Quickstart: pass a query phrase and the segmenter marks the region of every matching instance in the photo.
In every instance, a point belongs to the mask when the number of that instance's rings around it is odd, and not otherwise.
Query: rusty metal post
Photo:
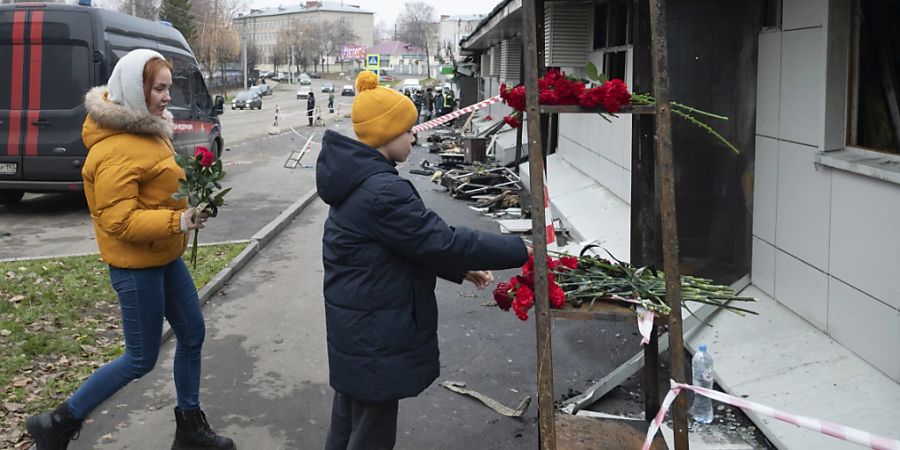
[[[535,321],[537,341],[537,369],[540,449],[545,450],[556,450],[555,415],[552,364],[552,320],[549,309],[549,292],[547,259],[547,242],[545,218],[544,166],[538,85],[541,64],[537,43],[537,3],[543,0],[522,0],[524,42],[526,102],[526,124],[528,128],[527,136],[529,145],[530,191],[532,202],[532,235],[534,248],[535,268]]]
[[[650,0],[650,9],[652,60],[656,114],[657,163],[660,177],[660,208],[662,227],[662,241],[666,291],[666,298],[671,310],[668,320],[669,328],[669,346],[672,376],[678,382],[689,382],[686,378],[681,307],[682,299],[680,276],[679,248],[675,199],[670,99],[667,42],[666,0]],[[687,396],[678,396],[675,403],[673,418],[676,450],[689,450],[687,422]]]

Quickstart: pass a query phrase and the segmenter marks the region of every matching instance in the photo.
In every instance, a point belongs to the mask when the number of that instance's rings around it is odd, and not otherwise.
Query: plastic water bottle
[[[700,345],[699,351],[694,354],[692,361],[693,385],[709,389],[712,389],[713,381],[713,360],[707,351],[707,345]],[[712,422],[714,413],[711,399],[694,392],[691,414],[696,422],[707,424]]]

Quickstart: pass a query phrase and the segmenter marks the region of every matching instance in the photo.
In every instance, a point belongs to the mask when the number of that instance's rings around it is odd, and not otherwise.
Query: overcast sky
[[[488,14],[500,0],[422,0],[434,7],[436,19],[441,15],[455,15]],[[383,21],[392,25],[405,4],[407,0],[346,0],[345,3],[358,5],[364,9],[375,12],[375,24]],[[284,6],[306,2],[302,0],[245,0],[248,7],[257,8]]]

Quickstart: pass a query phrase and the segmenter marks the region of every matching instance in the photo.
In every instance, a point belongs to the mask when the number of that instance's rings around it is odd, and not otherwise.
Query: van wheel
[[[24,196],[25,192],[20,190],[0,190],[0,204],[16,204],[20,202]]]
[[[211,152],[215,157],[216,161],[217,160],[221,159],[221,151],[219,147],[219,144],[217,140],[214,140],[211,146]]]

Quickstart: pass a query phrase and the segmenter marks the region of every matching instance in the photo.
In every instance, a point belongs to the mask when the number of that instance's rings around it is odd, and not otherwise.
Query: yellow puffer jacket
[[[178,180],[185,177],[183,170],[175,162],[173,148],[170,139],[173,127],[171,115],[167,112],[165,119],[109,102],[106,87],[97,87],[88,92],[84,100],[88,115],[83,125],[82,139],[89,152],[82,170],[85,194],[92,218],[102,260],[115,267],[136,269],[163,266],[182,256],[189,236],[181,231],[180,220],[182,212],[188,207],[186,200],[175,201],[171,196],[179,187]]]

